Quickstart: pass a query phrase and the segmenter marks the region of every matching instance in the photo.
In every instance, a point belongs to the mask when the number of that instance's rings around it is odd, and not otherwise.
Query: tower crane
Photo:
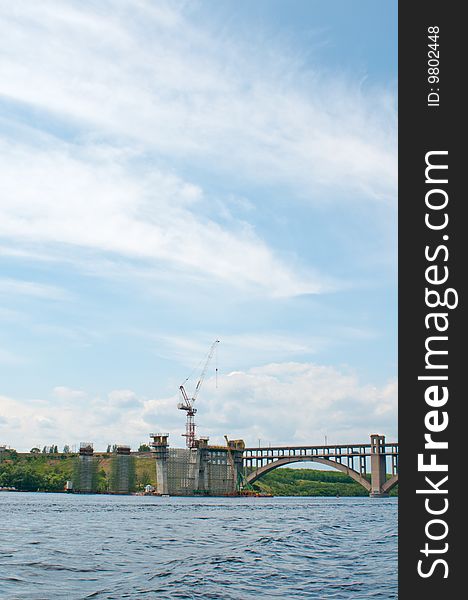
[[[189,449],[195,446],[195,427],[196,427],[194,419],[197,410],[194,405],[202,385],[210,362],[212,358],[219,340],[215,340],[211,346],[202,371],[200,375],[194,391],[191,398],[188,395],[183,384],[179,386],[183,401],[178,403],[178,409],[186,411],[187,416],[186,425],[186,430],[185,434],[181,434],[186,438],[186,444]]]

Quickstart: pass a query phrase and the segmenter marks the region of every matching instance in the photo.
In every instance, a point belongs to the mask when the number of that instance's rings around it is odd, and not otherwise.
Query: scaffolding
[[[73,472],[73,482],[72,486],[74,491],[82,493],[92,493],[97,491],[97,479],[98,461],[94,456],[93,444],[90,442],[80,442],[79,455],[75,460]]]
[[[208,438],[199,438],[193,448],[168,448],[168,434],[150,434],[153,439],[151,444],[157,493],[161,495],[188,496],[204,495],[209,496],[232,495],[238,488],[238,475],[242,466],[242,450],[237,441],[229,442],[228,446],[208,446]],[[104,470],[98,471],[100,458],[94,455],[93,445],[89,443],[81,443],[78,457],[75,460],[72,489],[77,492],[86,493],[105,491],[115,494],[126,494],[134,492],[136,488],[136,471],[135,456],[131,455],[130,446],[116,445],[111,459],[108,479],[106,483]]]
[[[182,496],[203,495],[218,496],[232,494],[236,491],[237,475],[229,459],[227,448],[221,447],[201,447],[188,449],[168,449],[167,470],[167,484],[169,494]]]
[[[194,466],[194,462],[198,453],[197,449],[178,449],[168,448],[167,471],[167,477],[168,493],[171,495],[193,495],[196,486]]]
[[[109,492],[115,494],[127,494],[133,492],[135,488],[136,479],[135,474],[135,459],[130,453],[130,446],[117,445],[116,448],[116,454],[112,459],[109,480]]]
[[[229,459],[228,450],[224,449],[207,449],[206,465],[208,488],[210,495],[224,495],[234,493],[236,488],[237,476],[234,472],[234,468]]]

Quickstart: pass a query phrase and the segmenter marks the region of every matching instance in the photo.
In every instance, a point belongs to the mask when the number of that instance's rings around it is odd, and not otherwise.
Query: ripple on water
[[[0,599],[42,600],[95,598],[105,600],[137,599],[144,598],[242,600],[265,598],[349,600],[379,598],[390,600],[397,598],[397,501],[393,499],[336,498],[207,498],[203,499],[94,496],[1,493],[0,500],[1,515],[7,515],[0,540]]]

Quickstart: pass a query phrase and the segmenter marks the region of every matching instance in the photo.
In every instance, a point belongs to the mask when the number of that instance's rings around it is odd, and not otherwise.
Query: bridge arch
[[[382,492],[383,494],[387,493],[397,485],[398,485],[398,474],[395,474],[385,482],[382,486]]]
[[[271,462],[263,466],[249,474],[246,479],[249,484],[253,483],[265,474],[281,466],[297,462],[311,462],[325,464],[343,472],[365,488],[369,493],[371,490],[371,485],[369,481],[359,473],[353,469],[345,465],[332,460],[322,458],[307,456],[294,456],[296,457],[281,458]],[[387,486],[396,477],[397,481],[385,490],[386,492],[397,484],[398,476],[394,476],[386,482]]]

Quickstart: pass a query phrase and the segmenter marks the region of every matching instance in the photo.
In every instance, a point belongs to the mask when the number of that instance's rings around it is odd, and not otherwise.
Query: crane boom
[[[196,386],[194,394],[192,400],[194,402],[198,395],[200,389],[203,383],[207,370],[209,364],[212,358],[215,351],[216,346],[219,342],[219,340],[215,340],[211,346],[203,369]]]

